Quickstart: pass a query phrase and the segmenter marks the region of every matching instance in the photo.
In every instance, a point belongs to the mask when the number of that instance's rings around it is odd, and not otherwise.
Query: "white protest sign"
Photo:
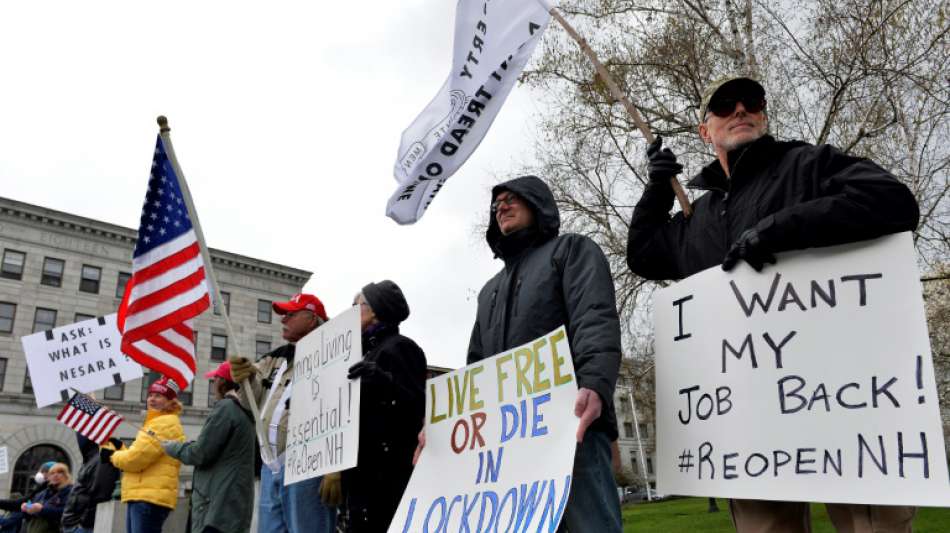
[[[730,274],[715,266],[655,294],[658,450],[658,490],[664,493],[744,498],[872,504],[950,506],[950,485],[920,282],[911,235],[905,233],[865,242],[779,255],[777,264],[757,273],[743,262]]]
[[[43,407],[62,401],[66,402],[73,393],[72,389],[87,393],[142,377],[143,373],[140,365],[120,352],[121,335],[116,327],[116,314],[90,319],[25,336],[21,340],[27,362],[38,407]]]
[[[356,466],[359,441],[360,381],[347,379],[348,368],[362,359],[360,320],[359,307],[352,307],[310,333],[297,343],[292,368],[287,370],[293,372],[291,404],[285,453],[285,467],[284,484],[287,485]]]
[[[387,203],[387,215],[400,224],[411,224],[418,220],[447,179],[463,164],[479,145],[531,55],[550,19],[549,8],[536,0],[459,0],[457,4],[452,70],[435,97],[403,133],[394,167],[394,174],[399,185]]]
[[[9,472],[8,449],[5,445],[4,447],[0,447],[0,475],[5,474]]]
[[[572,359],[564,326],[532,342],[427,381],[426,444],[388,531],[397,533],[427,531],[455,532],[470,531],[555,531],[562,517],[570,490],[578,422],[572,411],[577,391]]]

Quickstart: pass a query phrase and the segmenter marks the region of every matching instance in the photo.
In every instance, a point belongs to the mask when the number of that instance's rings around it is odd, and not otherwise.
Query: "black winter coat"
[[[758,230],[763,245],[772,252],[778,252],[848,243],[915,229],[919,215],[917,203],[910,191],[893,176],[872,161],[848,155],[829,145],[814,146],[800,141],[780,142],[766,136],[729,153],[730,180],[716,159],[689,182],[688,187],[708,191],[693,203],[693,214],[687,219],[680,212],[670,217],[674,194],[668,183],[650,183],[634,211],[628,237],[627,262],[633,272],[647,279],[681,279],[721,263],[726,253],[739,235],[749,228]]]
[[[541,180],[533,176],[525,176],[495,186],[492,191],[492,200],[503,191],[511,191],[523,199],[535,214],[535,226],[503,236],[492,215],[485,238],[496,255],[506,264],[479,292],[476,318],[469,345],[467,360],[470,364],[534,340],[562,325],[566,327],[579,388],[588,388],[598,393],[603,404],[602,414],[591,428],[605,432],[612,441],[618,436],[613,398],[621,357],[620,329],[612,277],[605,254],[590,238],[576,234],[558,235],[560,224],[559,213],[551,191]]]
[[[357,467],[343,471],[342,479],[353,531],[386,531],[407,485],[413,469],[412,460],[425,415],[425,385],[427,364],[424,352],[414,341],[400,334],[398,326],[380,325],[372,333],[364,334],[362,340],[363,360],[375,362],[382,372],[378,381],[370,382],[364,379],[361,385],[360,410],[360,438]]]
[[[118,470],[111,466],[104,467],[100,464],[99,447],[92,441],[77,433],[77,440],[84,461],[77,473],[62,515],[62,527],[66,529],[80,526],[86,529],[93,529],[95,521],[97,503],[107,501],[111,498],[118,476]]]

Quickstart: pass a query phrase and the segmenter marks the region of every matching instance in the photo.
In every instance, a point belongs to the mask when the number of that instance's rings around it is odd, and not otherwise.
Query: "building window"
[[[230,293],[225,291],[220,291],[221,298],[223,305],[224,303],[225,311],[230,316]],[[220,304],[216,302],[213,311],[215,315],[221,315]]]
[[[79,291],[98,294],[101,275],[101,268],[88,265],[83,265],[81,271],[81,277]]]
[[[632,413],[631,405],[628,398],[623,395],[620,399],[620,405],[622,414],[628,414]]]
[[[258,340],[257,339],[255,349],[257,360],[271,351],[271,342],[267,341]]]
[[[127,284],[131,277],[131,274],[124,272],[118,272],[118,279],[116,288],[115,297],[119,299],[123,298],[126,288]]]
[[[214,379],[208,380],[208,384],[207,405],[210,409],[216,402],[214,391]]]
[[[2,391],[4,384],[7,365],[7,358],[0,358],[0,391]]]
[[[76,314],[75,312],[74,322],[79,322],[95,318],[95,315],[93,315],[82,313],[77,312]]]
[[[33,388],[31,378],[29,373],[29,369],[27,368],[24,379],[22,390],[23,394],[33,394]]]
[[[653,462],[652,457],[647,457],[645,458],[647,473],[649,475],[653,475],[654,473]]]
[[[647,424],[643,423],[637,425],[640,433],[641,438],[648,438],[648,428]]]
[[[268,323],[268,324],[272,322],[272,305],[271,301],[265,300],[258,300],[257,313],[257,319],[259,323]]]
[[[109,400],[113,400],[120,401],[124,399],[124,382],[116,385],[111,386],[104,389],[104,399]]]
[[[633,475],[639,475],[639,465],[638,458],[635,452],[631,450],[630,454],[630,458],[632,469]]]
[[[57,311],[43,308],[37,308],[35,314],[33,326],[33,333],[40,331],[50,330],[56,327]]]
[[[5,302],[0,302],[0,332],[7,333],[11,333],[13,330],[16,308],[16,304]]]
[[[2,263],[2,267],[0,267],[0,277],[10,279],[21,280],[25,262],[25,253],[12,250],[5,250],[3,254]]]
[[[65,263],[63,260],[54,258],[46,257],[44,260],[43,269],[41,279],[41,284],[56,287],[61,287]]]
[[[214,361],[223,361],[226,359],[227,345],[227,336],[221,335],[213,334],[211,339],[212,343],[210,359]]]
[[[633,424],[625,422],[626,423],[623,423],[625,438],[634,438],[634,435]]]

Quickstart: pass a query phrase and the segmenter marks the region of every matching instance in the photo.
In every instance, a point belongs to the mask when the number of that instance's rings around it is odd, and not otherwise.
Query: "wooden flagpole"
[[[637,110],[616,83],[607,70],[601,63],[585,39],[579,35],[576,31],[562,16],[558,11],[544,0],[538,0],[577,43],[594,66],[598,74],[607,86],[613,98],[621,102],[648,143],[652,143],[655,139],[648,125]],[[672,187],[685,216],[690,216],[692,211],[689,200],[675,175],[671,180]]]
[[[168,121],[165,116],[159,116],[157,120],[167,156],[179,179],[182,195],[198,241],[201,254],[207,273],[207,279],[212,287],[213,302],[223,303],[209,251],[207,247],[186,179],[177,161],[171,141]],[[242,385],[255,421],[255,427],[260,445],[263,460],[268,463],[274,460],[262,422],[255,396],[248,380],[243,380]],[[235,332],[228,311],[225,307],[222,312],[229,337],[234,340],[237,353],[242,354],[239,338]]]

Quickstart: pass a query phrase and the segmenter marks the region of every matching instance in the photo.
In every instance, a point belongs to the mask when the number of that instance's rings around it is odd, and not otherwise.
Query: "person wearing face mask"
[[[14,533],[19,532],[20,525],[24,517],[24,513],[19,510],[24,502],[33,500],[37,494],[46,488],[46,475],[49,469],[56,463],[53,461],[48,461],[43,463],[33,477],[33,485],[27,493],[25,497],[19,496],[8,499],[0,499],[0,510],[7,511],[8,515],[4,517],[2,522],[3,530],[12,530]]]
[[[710,146],[716,157],[688,182],[690,188],[705,191],[693,204],[693,214],[687,218],[680,212],[670,216],[675,196],[669,180],[683,170],[670,148],[663,149],[660,137],[647,150],[649,182],[633,212],[627,243],[627,263],[633,273],[651,280],[678,280],[718,265],[729,272],[741,259],[759,272],[776,261],[777,252],[850,243],[917,228],[919,208],[911,191],[890,173],[868,159],[852,156],[830,145],[815,146],[802,141],[777,141],[768,134],[765,90],[759,82],[747,77],[731,77],[715,82],[705,89],[700,108],[699,136]],[[812,531],[808,502],[730,500],[733,523],[739,533],[806,533]],[[828,503],[826,508],[833,524],[840,532],[867,533],[910,532],[915,510],[911,507]]]
[[[422,427],[425,410],[425,385],[427,366],[425,353],[414,341],[400,333],[399,325],[409,316],[409,307],[399,286],[389,280],[365,285],[353,302],[359,306],[363,358],[349,369],[349,379],[360,379],[360,416],[358,466],[342,472],[342,484],[347,514],[347,533],[374,533],[387,531],[411,476],[413,452],[416,446],[416,436]],[[322,496],[326,499],[332,497],[322,490]]]
[[[131,445],[115,450],[106,447],[100,448],[100,460],[103,464],[110,463],[122,471],[121,490],[121,501],[127,503],[126,516],[126,533],[160,533],[167,517],[176,506],[178,493],[180,462],[165,454],[161,445],[162,441],[184,441],[184,434],[179,415],[183,407],[177,398],[177,385],[164,376],[148,387],[147,408],[145,422]],[[112,443],[117,446],[123,444],[116,438]]]
[[[68,466],[62,463],[55,463],[50,467],[46,476],[46,486],[30,500],[22,503],[20,509],[24,516],[26,526],[25,533],[60,533],[60,523],[66,502],[72,488],[72,481]]]

